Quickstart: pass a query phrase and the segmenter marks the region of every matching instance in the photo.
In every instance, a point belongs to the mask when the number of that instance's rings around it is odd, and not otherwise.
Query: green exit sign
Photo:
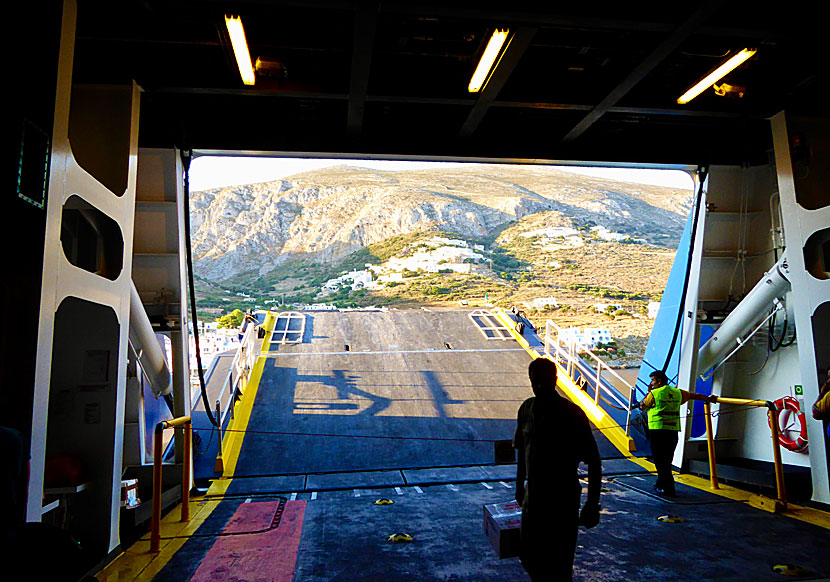
[[[798,396],[803,396],[803,389],[802,385],[796,385],[794,386],[795,390],[795,394]]]

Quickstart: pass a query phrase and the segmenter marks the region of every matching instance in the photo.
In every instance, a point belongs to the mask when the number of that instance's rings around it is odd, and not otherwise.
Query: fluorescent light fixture
[[[496,29],[493,33],[483,53],[469,84],[468,89],[469,92],[477,92],[481,90],[492,72],[491,70],[503,47],[508,37],[509,29]]]
[[[728,59],[687,91],[677,100],[677,104],[685,104],[689,102],[730,72],[739,66],[757,52],[757,49],[745,48]]]
[[[230,36],[233,49],[243,83],[246,85],[255,85],[255,77],[247,44],[243,25],[240,17],[225,15],[225,22]]]

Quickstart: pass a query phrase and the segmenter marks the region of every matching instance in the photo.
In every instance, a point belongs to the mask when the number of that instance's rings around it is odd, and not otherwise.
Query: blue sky
[[[385,170],[421,169],[452,166],[473,166],[478,164],[472,163],[373,160],[363,159],[356,160],[344,159],[244,157],[228,156],[201,156],[192,161],[190,173],[190,190],[197,191],[228,186],[271,181],[301,172],[337,165],[350,165]],[[558,166],[559,169],[579,174],[631,182],[691,189],[693,184],[689,175],[679,170]]]

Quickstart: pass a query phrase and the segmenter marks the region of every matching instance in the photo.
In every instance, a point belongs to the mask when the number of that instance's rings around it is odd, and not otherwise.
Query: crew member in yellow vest
[[[676,495],[674,480],[672,474],[672,460],[678,441],[678,433],[680,429],[680,407],[689,400],[715,401],[715,397],[693,393],[668,385],[668,379],[664,372],[657,370],[650,374],[649,392],[640,404],[640,408],[648,411],[648,435],[651,446],[653,460],[657,471],[657,481],[654,487],[655,492],[661,495],[672,496]]]

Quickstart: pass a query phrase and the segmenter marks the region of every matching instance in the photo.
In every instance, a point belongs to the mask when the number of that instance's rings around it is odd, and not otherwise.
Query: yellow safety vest
[[[654,399],[654,406],[648,409],[648,422],[650,430],[662,430],[660,429],[680,431],[680,411],[682,396],[680,389],[668,385],[650,391]]]

